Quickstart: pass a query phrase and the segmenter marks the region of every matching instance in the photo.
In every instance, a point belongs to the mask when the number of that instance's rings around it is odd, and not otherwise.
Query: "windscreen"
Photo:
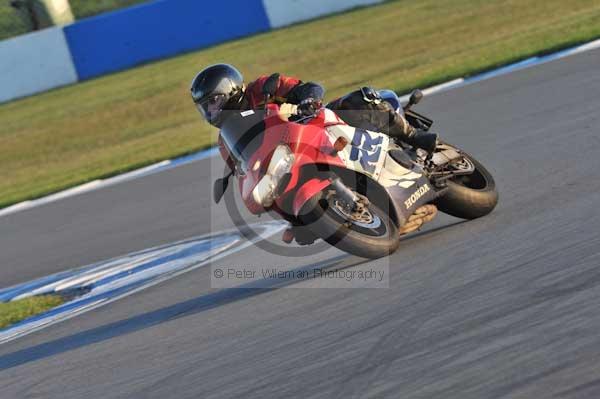
[[[265,129],[264,118],[265,112],[261,110],[257,111],[223,111],[228,113],[220,131],[221,137],[229,151],[232,158],[243,171],[247,170],[247,164],[251,156],[255,153],[262,143]]]

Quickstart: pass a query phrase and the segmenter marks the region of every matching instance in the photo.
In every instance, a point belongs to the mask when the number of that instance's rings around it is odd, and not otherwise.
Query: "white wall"
[[[6,40],[0,41],[0,103],[47,90],[60,86],[77,82],[77,74],[71,58],[70,52],[62,29],[57,27],[47,29],[27,34]]]
[[[359,6],[372,5],[380,2],[383,0],[263,0],[264,7],[272,27],[276,28],[317,17],[349,9]]]

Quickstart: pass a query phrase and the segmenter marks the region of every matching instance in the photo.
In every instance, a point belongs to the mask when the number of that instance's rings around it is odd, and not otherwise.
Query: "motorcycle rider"
[[[196,106],[205,119],[215,127],[220,127],[227,113],[222,111],[256,109],[263,106],[265,98],[262,89],[269,76],[262,76],[247,85],[244,84],[242,74],[233,66],[226,64],[216,64],[203,69],[194,79],[191,86],[191,95]],[[437,134],[424,132],[416,129],[400,114],[394,111],[390,104],[382,100],[377,91],[369,87],[364,87],[331,102],[326,106],[334,111],[347,123],[352,126],[381,132],[415,147],[423,149],[429,153],[434,151],[437,141]],[[274,74],[278,82],[275,94],[268,100],[279,104],[288,103],[298,105],[298,114],[307,116],[313,114],[322,107],[322,102],[325,90],[321,85],[313,82],[303,82],[297,78]]]
[[[268,101],[280,104],[287,103],[297,105],[298,114],[304,116],[314,115],[321,107],[325,89],[315,82],[303,82],[297,78],[274,74],[270,76],[263,76],[245,85],[242,74],[233,66],[226,64],[217,64],[208,67],[197,74],[191,85],[191,96],[198,110],[207,121],[214,126],[220,128],[227,116],[227,111],[242,111],[263,108],[265,99],[263,87],[269,78],[278,80],[275,92]],[[355,127],[381,132],[431,153],[434,151],[437,141],[437,134],[420,131],[411,126],[402,115],[394,111],[390,104],[382,100],[378,93],[370,87],[364,87],[332,102],[326,106],[334,111],[348,124]],[[282,240],[289,243],[295,238],[300,245],[312,244],[317,237],[290,217],[292,227],[284,232]],[[230,169],[234,171],[234,166],[219,136],[219,148]]]

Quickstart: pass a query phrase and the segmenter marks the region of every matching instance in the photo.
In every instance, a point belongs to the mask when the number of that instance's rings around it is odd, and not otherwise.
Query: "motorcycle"
[[[291,234],[283,241],[290,242],[295,237],[300,244],[308,244],[319,238],[348,253],[367,258],[379,258],[393,253],[398,247],[403,236],[416,230],[435,217],[437,210],[464,219],[479,218],[491,212],[499,200],[493,176],[479,161],[456,146],[440,141],[432,154],[394,140],[382,133],[349,126],[330,109],[323,108],[314,115],[302,118],[296,117],[293,106],[265,102],[265,109],[235,112],[227,118],[220,131],[221,154],[232,169],[230,173],[215,182],[213,190],[214,200],[218,203],[226,191],[231,176],[237,175],[242,200],[249,211],[255,214],[273,211],[292,224]],[[402,106],[397,95],[392,90],[382,90],[379,94],[414,126],[427,131],[434,121],[411,110],[423,97],[422,92],[415,89],[406,105]],[[266,81],[264,91],[266,101],[274,92],[274,82]]]

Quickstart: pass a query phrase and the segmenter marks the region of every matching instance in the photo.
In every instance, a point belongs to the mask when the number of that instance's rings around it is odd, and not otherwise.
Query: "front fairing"
[[[286,125],[287,121],[281,118],[276,114],[267,114],[264,120],[264,130],[261,134],[259,140],[254,147],[252,154],[248,156],[243,164],[243,169],[238,172],[240,193],[245,204],[250,211],[255,214],[265,212],[264,207],[255,202],[253,196],[253,190],[264,175],[268,167],[273,152],[278,145],[285,143],[286,130]]]
[[[290,174],[290,180],[286,187],[274,203],[280,208],[284,201],[294,194],[302,180],[313,176],[303,176],[303,171],[307,165],[332,165],[346,167],[343,161],[339,156],[331,154],[333,149],[331,138],[325,130],[325,125],[329,123],[324,112],[306,124],[290,122],[283,115],[279,115],[277,106],[269,105],[269,115],[265,118],[265,129],[261,139],[260,145],[245,163],[244,175],[240,175],[239,182],[242,198],[249,210],[254,213],[260,213],[266,210],[254,201],[253,191],[264,175],[270,161],[271,156],[276,147],[281,144],[288,145],[294,155],[294,161]],[[344,123],[338,120],[337,123]]]
[[[261,146],[263,141],[266,127],[265,120],[266,115],[265,111],[256,111],[251,110],[242,112],[236,111],[224,111],[229,113],[222,126],[220,132],[220,140],[227,149],[229,156],[234,163],[236,168],[240,172],[245,173],[249,166],[250,159]]]

